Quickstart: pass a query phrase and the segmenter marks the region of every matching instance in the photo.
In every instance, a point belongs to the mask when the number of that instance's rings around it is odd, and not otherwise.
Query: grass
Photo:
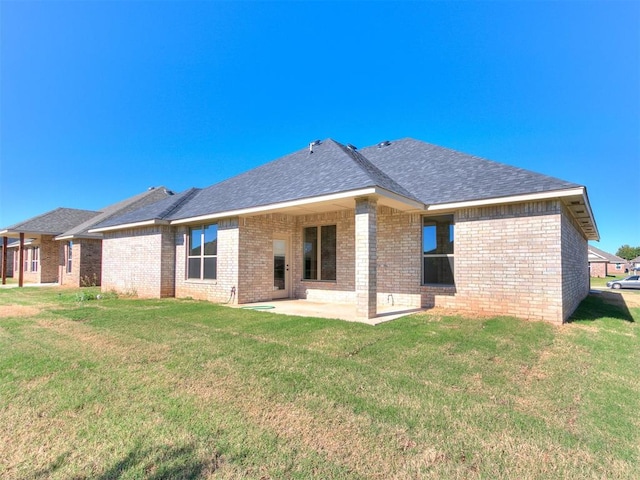
[[[140,300],[109,295],[98,299],[96,289],[23,288],[0,289],[0,476],[9,479],[253,478],[257,479],[304,478],[374,479],[411,478],[640,478],[640,307],[607,303],[604,295],[590,296],[576,312],[573,322],[561,327],[503,317],[479,319],[419,314],[374,327],[338,321],[239,310],[191,300]]]

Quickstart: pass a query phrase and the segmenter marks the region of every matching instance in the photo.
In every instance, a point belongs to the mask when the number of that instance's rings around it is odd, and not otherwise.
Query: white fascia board
[[[99,233],[113,231],[149,226],[158,225],[169,225],[169,222],[165,220],[154,219],[144,221],[118,225],[88,230],[89,233]]]
[[[98,234],[92,235],[86,234],[80,235],[72,234],[70,235],[58,236],[54,238],[54,240],[59,241],[65,240],[84,239],[100,239],[102,238]]]
[[[176,225],[214,220],[222,218],[240,216],[253,215],[281,209],[311,205],[315,203],[322,203],[353,198],[375,195],[387,198],[404,203],[416,209],[425,209],[424,204],[407,198],[376,186],[362,189],[320,196],[277,203],[254,207],[221,212],[175,220],[170,223]]]
[[[582,191],[583,197],[585,201],[585,205],[587,209],[590,219],[594,227],[595,233],[595,237],[592,239],[598,241],[600,240],[600,236],[596,221],[595,220],[586,189],[586,187],[582,187]]]
[[[504,197],[496,197],[485,199],[474,200],[433,205],[427,206],[427,211],[435,211],[484,206],[500,204],[543,200],[580,195],[582,196],[586,195],[583,187],[569,189],[535,193],[530,194],[516,195]]]

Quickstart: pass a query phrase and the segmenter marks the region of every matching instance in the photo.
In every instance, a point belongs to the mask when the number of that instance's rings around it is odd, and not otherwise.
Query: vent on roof
[[[321,144],[321,140],[315,140],[309,144],[309,153],[312,154],[313,152],[313,147]]]
[[[155,189],[157,187],[151,186],[149,188],[148,186],[148,191],[151,191]]]
[[[387,140],[386,140],[377,144],[377,147],[380,148],[387,146],[391,144],[391,142]]]
[[[172,191],[165,188],[164,191],[165,194],[168,195],[174,195],[174,191],[173,193]]]
[[[351,150],[355,151],[356,149],[357,151],[357,147],[351,144],[347,144],[346,146]]]

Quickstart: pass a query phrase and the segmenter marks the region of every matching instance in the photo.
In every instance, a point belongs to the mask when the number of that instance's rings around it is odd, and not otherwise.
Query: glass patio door
[[[273,299],[290,297],[289,289],[290,279],[290,274],[288,254],[288,240],[281,238],[275,238],[273,242]]]

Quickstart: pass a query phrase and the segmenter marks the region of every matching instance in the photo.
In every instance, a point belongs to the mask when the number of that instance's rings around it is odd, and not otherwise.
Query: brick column
[[[377,314],[377,201],[374,197],[356,198],[355,223],[355,279],[356,301],[356,314],[359,319],[365,319],[374,318]]]

